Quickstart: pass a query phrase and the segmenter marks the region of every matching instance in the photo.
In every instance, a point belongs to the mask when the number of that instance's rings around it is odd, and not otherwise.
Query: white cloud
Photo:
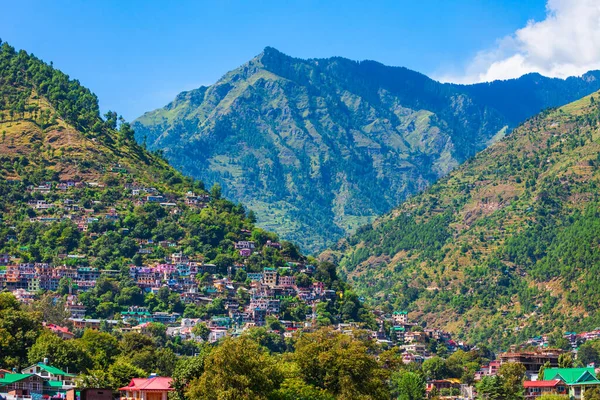
[[[513,34],[499,40],[494,48],[479,52],[469,64],[463,76],[442,76],[438,78],[442,81],[469,83],[515,78],[530,72],[537,72],[546,76],[562,78],[581,75],[589,70],[600,69],[600,0],[548,0],[546,7],[546,18],[542,21],[529,21],[526,26],[518,30]]]

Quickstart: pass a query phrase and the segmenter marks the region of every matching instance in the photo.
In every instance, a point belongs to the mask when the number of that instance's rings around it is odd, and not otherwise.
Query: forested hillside
[[[192,304],[183,304],[176,294],[153,304],[153,295],[148,299],[131,278],[130,267],[160,264],[177,259],[210,266],[215,274],[245,282],[246,273],[261,272],[266,267],[304,266],[311,263],[291,242],[278,242],[277,235],[255,227],[253,214],[242,206],[224,199],[218,186],[206,191],[202,182],[183,176],[158,155],[147,151],[134,141],[132,128],[112,111],[101,119],[96,97],[76,81],[24,51],[17,52],[5,42],[0,47],[0,253],[0,288],[5,284],[7,265],[17,266],[21,263],[38,263],[36,268],[95,268],[101,276],[98,286],[81,295],[89,317],[107,318],[132,306],[149,305],[157,310],[183,313],[187,310],[190,316],[205,312]],[[313,264],[317,277],[339,291],[346,286],[335,277],[335,266]],[[252,242],[253,252],[244,255],[236,246],[237,241]],[[58,290],[63,294],[77,288],[66,278]],[[306,285],[312,285],[312,278],[303,275],[298,279]],[[339,314],[332,308],[331,315]]]
[[[25,260],[44,262],[56,261],[59,254],[72,252],[92,256],[86,261],[93,265],[109,269],[133,258],[139,248],[135,239],[182,240],[186,243],[184,251],[191,255],[197,253],[210,260],[227,251],[237,237],[243,237],[242,228],[252,232],[253,224],[243,207],[222,199],[218,187],[209,195],[201,182],[186,177],[172,168],[160,157],[145,150],[134,141],[132,128],[111,111],[101,120],[96,97],[90,91],[64,74],[23,51],[17,52],[5,42],[0,51],[0,145],[2,231],[0,238],[0,253],[19,255]],[[199,209],[183,205],[188,191],[204,198],[209,207]],[[91,217],[87,233],[78,231],[73,211],[80,211],[84,216]],[[145,202],[144,195],[159,194],[167,201],[175,203],[172,211],[153,202]],[[159,259],[165,254],[151,254],[143,257]],[[91,233],[102,236],[96,241],[88,240]],[[131,194],[137,189],[140,194]]]
[[[600,174],[599,94],[595,93],[564,107],[548,110],[528,120],[507,137],[476,156],[421,194],[410,199],[389,214],[362,228],[354,236],[339,242],[335,250],[323,254],[324,258],[339,260],[343,271],[356,286],[376,304],[382,304],[389,310],[406,308],[432,326],[442,326],[476,342],[488,340],[507,345],[543,333],[590,330],[600,325],[597,305],[600,300],[600,241],[600,199],[598,189]]]
[[[545,78],[534,73],[519,79],[468,86],[441,84],[406,68],[388,67],[373,61],[357,62],[341,58],[303,60],[290,57],[267,47],[259,56],[227,74],[214,85],[182,93],[166,107],[144,114],[133,123],[137,140],[150,148],[163,150],[166,158],[181,171],[210,183],[221,183],[225,195],[243,203],[256,212],[258,224],[300,244],[306,250],[317,251],[396,206],[408,196],[420,191],[496,140],[525,119],[547,107],[565,104],[600,88],[597,72],[565,80]]]

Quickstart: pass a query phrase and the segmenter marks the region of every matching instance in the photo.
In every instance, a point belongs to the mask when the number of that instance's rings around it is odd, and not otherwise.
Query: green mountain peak
[[[600,232],[599,198],[597,189],[600,182],[600,137],[598,133],[600,92],[595,93],[560,108],[549,109],[525,122],[505,138],[481,152],[422,193],[413,197],[391,212],[358,231],[356,235],[340,241],[335,249],[324,253],[321,257],[339,262],[343,272],[361,293],[386,310],[408,309],[430,326],[443,327],[477,343],[488,341],[504,345],[521,342],[541,333],[591,330],[600,324],[595,306],[600,298],[598,287],[600,249],[597,243]]]
[[[260,226],[276,231],[281,237],[300,243],[304,249],[315,252],[391,209],[409,196],[422,190],[479,151],[501,138],[520,122],[547,107],[561,105],[600,88],[600,82],[584,78],[561,80],[529,76],[514,80],[467,86],[439,83],[419,73],[400,67],[389,67],[373,61],[354,61],[338,57],[304,60],[288,56],[268,46],[259,56],[226,74],[214,85],[183,93],[167,106],[143,115],[133,123],[138,141],[145,141],[150,149],[161,149],[169,161],[181,171],[210,183],[219,183],[227,196],[248,206],[256,212]]]

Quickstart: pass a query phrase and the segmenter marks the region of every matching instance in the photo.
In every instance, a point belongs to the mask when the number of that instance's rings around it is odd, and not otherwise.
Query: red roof
[[[524,384],[523,382],[525,388],[533,388],[550,387],[554,387],[560,383],[562,383],[562,381],[558,379],[554,379],[556,380],[552,380],[530,381],[524,381]]]
[[[175,389],[171,387],[172,378],[168,377],[154,377],[150,378],[133,378],[128,386],[117,389],[120,391],[172,391]]]
[[[69,329],[68,328],[59,326],[54,324],[48,323],[44,323],[44,326],[49,329],[55,332],[61,332],[67,334],[73,335],[73,333],[69,331]]]

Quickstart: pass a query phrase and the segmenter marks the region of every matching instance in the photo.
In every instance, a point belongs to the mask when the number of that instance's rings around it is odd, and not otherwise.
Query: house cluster
[[[43,361],[25,368],[19,372],[0,369],[0,397],[8,400],[42,398],[67,398],[67,392],[75,390],[75,381],[76,375],[64,371],[49,364],[47,358]]]
[[[382,328],[378,333],[377,340],[382,343],[388,340],[399,345],[404,351],[404,363],[416,362],[420,363],[430,356],[427,344],[433,341],[437,342],[440,346],[445,346],[450,353],[459,349],[468,350],[469,346],[462,342],[457,342],[453,340],[450,333],[437,329],[419,329],[417,323],[409,321],[408,311],[394,311],[390,319],[380,315],[376,318],[382,327],[384,322],[389,322],[391,325],[389,332],[384,332]]]
[[[600,380],[597,378],[596,371],[593,367],[586,367],[584,368],[546,368],[542,377],[538,377],[536,381],[528,380],[524,381],[525,395],[525,399],[534,399],[544,394],[557,394],[566,395],[571,399],[578,400],[580,399],[585,400],[586,396],[586,391],[593,388],[600,388]]]
[[[26,189],[36,198],[27,203],[35,215],[30,218],[31,222],[51,223],[56,221],[69,220],[76,224],[81,232],[88,232],[90,224],[104,220],[115,221],[119,219],[119,215],[112,204],[103,204],[99,201],[93,201],[90,208],[83,207],[81,200],[74,194],[71,199],[66,197],[71,189],[88,187],[93,188],[103,188],[104,184],[90,181],[86,182],[70,180],[55,182],[46,182],[38,186],[30,186]],[[208,194],[199,194],[189,191],[184,196],[168,195],[161,194],[156,188],[133,184],[126,184],[125,189],[129,192],[134,205],[142,205],[146,203],[157,203],[164,207],[169,209],[170,213],[176,214],[180,212],[183,205],[194,208],[206,208],[211,198]],[[112,172],[119,171],[123,167],[118,166],[110,168]],[[52,195],[56,193],[65,194],[58,200]],[[101,212],[94,209],[101,209],[105,210]]]
[[[256,246],[253,241],[247,241],[239,241],[235,243],[235,249],[239,251],[240,256],[244,257],[248,257],[252,255]],[[266,240],[265,247],[280,250],[283,246],[278,242],[274,242],[270,240]]]
[[[577,368],[559,368],[558,357],[566,351],[558,349],[539,349],[523,351],[512,348],[509,352],[500,353],[496,359],[481,367],[475,374],[475,381],[479,381],[485,377],[492,377],[498,374],[501,366],[506,363],[521,363],[525,368],[526,373],[523,385],[525,399],[531,400],[546,394],[564,395],[571,399],[578,400],[585,400],[585,392],[592,388],[600,388],[600,381],[597,377],[597,372],[593,367]],[[427,381],[426,392],[447,393],[454,393],[454,397],[451,396],[447,398],[468,399],[474,399],[477,395],[474,386],[462,384],[456,379],[441,379]],[[543,376],[539,376],[540,367],[546,365]]]
[[[322,282],[314,282],[310,287],[300,287],[296,285],[295,278],[290,272],[301,270],[305,271],[310,270],[310,266],[290,264],[287,268],[265,268],[259,273],[247,273],[247,282],[236,282],[229,277],[212,280],[197,290],[183,291],[181,295],[184,302],[191,302],[203,304],[208,304],[218,299],[224,304],[225,314],[203,320],[186,318],[181,319],[179,325],[169,327],[167,333],[171,336],[178,336],[184,339],[201,339],[194,336],[194,327],[199,323],[205,323],[210,330],[209,341],[214,342],[225,336],[236,335],[249,328],[254,327],[264,326],[269,316],[277,319],[281,318],[281,302],[285,299],[297,299],[313,310],[318,302],[334,299],[336,295],[335,291],[326,289]],[[313,311],[304,322],[281,321],[286,330],[285,335],[290,335],[298,329],[308,327],[316,316]],[[229,270],[231,274],[244,266],[236,265]],[[244,296],[239,296],[240,291]]]
[[[32,299],[34,293],[40,290],[49,291],[56,291],[59,287],[60,281],[64,278],[69,282],[69,286],[71,290],[75,289],[81,291],[85,291],[95,286],[97,280],[101,274],[112,276],[116,276],[120,271],[108,270],[104,270],[100,271],[96,268],[88,267],[73,267],[65,265],[56,266],[46,263],[21,263],[7,265],[0,270],[0,289],[5,289],[9,291],[13,291],[16,297],[26,303]],[[66,257],[77,258],[82,256],[78,255],[71,255]]]
[[[76,388],[76,375],[64,371],[49,364],[47,358],[43,361],[30,366],[18,372],[0,369],[0,398],[7,400],[61,399],[72,400],[114,400],[113,388]],[[134,378],[124,387],[116,389],[120,392],[120,399],[127,400],[167,400],[169,393],[174,391],[172,384],[172,378],[152,375],[146,378]]]
[[[577,348],[584,343],[589,340],[600,339],[600,328],[597,328],[591,331],[585,332],[576,333],[578,332],[565,332],[563,337],[568,340],[573,350]],[[526,345],[533,347],[542,348],[547,348],[549,345],[549,340],[547,335],[542,335],[533,337],[527,340]]]

